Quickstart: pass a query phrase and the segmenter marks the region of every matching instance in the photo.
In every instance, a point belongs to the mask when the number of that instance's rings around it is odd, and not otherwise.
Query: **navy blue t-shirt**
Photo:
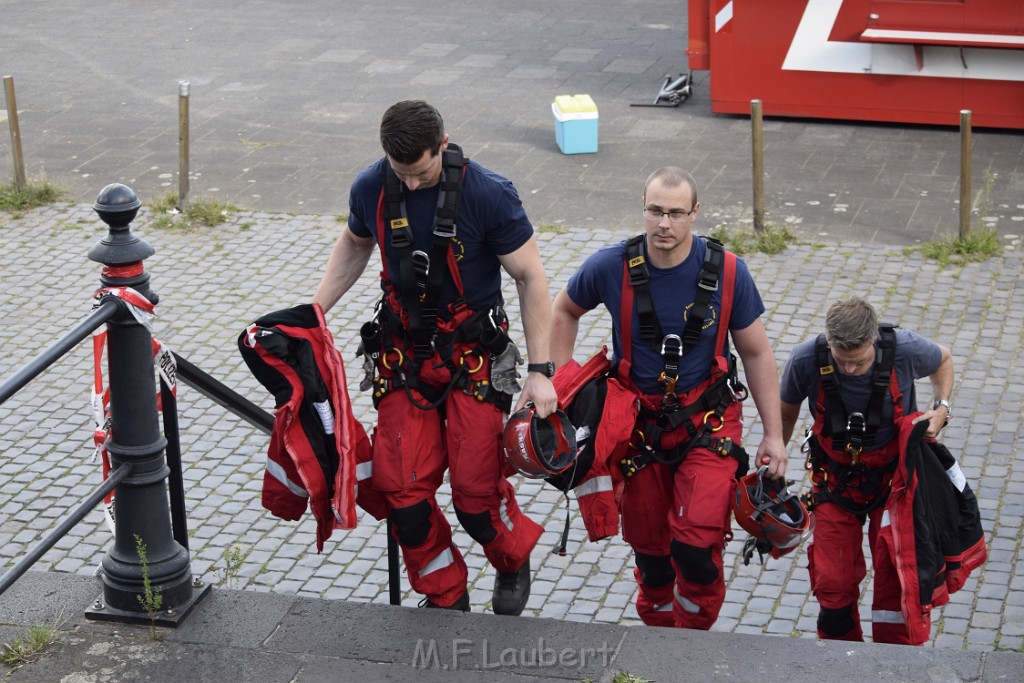
[[[571,277],[566,291],[575,304],[589,311],[602,303],[608,310],[613,322],[613,350],[615,359],[622,358],[621,313],[624,256],[626,241],[602,249],[588,257],[578,272]],[[658,320],[664,334],[683,334],[688,310],[696,297],[698,275],[707,249],[705,240],[694,235],[690,253],[681,265],[668,269],[655,268],[646,258],[650,277],[650,290]],[[682,393],[696,386],[709,377],[713,359],[716,354],[714,347],[721,309],[721,288],[713,295],[709,312],[697,346],[681,360],[676,391]],[[640,338],[638,314],[634,300],[632,320],[632,380],[645,393],[660,393],[662,389],[657,381],[664,368],[664,360],[660,353],[660,342],[657,349],[649,342]],[[753,323],[765,310],[760,295],[745,263],[737,257],[735,292],[729,326],[731,330],[741,330]]]
[[[914,380],[932,375],[941,364],[942,352],[938,345],[908,330],[897,329],[894,368],[903,399],[903,411],[905,415],[917,411],[916,396]],[[784,368],[780,388],[781,401],[797,405],[807,398],[812,417],[816,414],[820,383],[820,374],[816,359],[816,337],[799,344],[794,348]],[[871,392],[875,366],[866,373],[857,377],[838,374],[841,398],[847,413],[860,412],[866,415]],[[891,393],[887,392],[884,400],[879,430],[876,436],[874,448],[881,447],[897,435],[893,422],[893,409]],[[881,361],[876,340],[876,365]]]
[[[533,228],[526,215],[516,189],[510,181],[470,160],[465,172],[456,227],[456,237],[451,241],[469,307],[476,311],[493,305],[498,301],[501,285],[501,270],[497,256],[512,253],[524,245],[533,234]],[[356,236],[377,238],[377,217],[387,159],[383,158],[359,173],[350,190],[348,226]],[[440,186],[410,191],[403,187],[408,215],[414,238],[414,249],[430,253],[433,237],[431,233]],[[398,254],[391,246],[389,233],[385,232],[387,263],[387,277],[396,284],[401,282]],[[446,275],[439,302],[441,310],[458,297],[451,275]],[[446,269],[448,264],[435,264]]]

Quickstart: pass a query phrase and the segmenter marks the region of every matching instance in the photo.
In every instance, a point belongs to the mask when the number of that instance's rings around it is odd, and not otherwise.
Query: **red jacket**
[[[891,555],[902,585],[902,610],[910,642],[919,645],[929,639],[932,608],[946,604],[950,594],[960,589],[972,571],[985,562],[987,554],[977,501],[952,454],[941,443],[923,440],[928,421],[911,424],[920,412],[904,417],[899,426],[899,458],[879,535],[881,551]]]
[[[548,480],[561,490],[574,489],[589,539],[595,541],[619,534],[619,513],[615,491],[622,479],[621,470],[617,464],[626,451],[638,414],[637,394],[623,386],[615,377],[606,377],[610,364],[606,346],[581,366],[574,359],[559,368],[553,380],[560,406],[577,428],[577,441],[582,445],[577,467]]]
[[[271,313],[258,319],[239,336],[238,343],[243,358],[255,376],[275,396],[276,410],[263,485],[262,505],[276,517],[297,521],[309,506],[317,523],[316,544],[319,553],[334,529],[350,529],[356,527],[356,463],[369,460],[370,444],[364,429],[353,415],[348,395],[342,358],[325,323],[321,306],[308,304]]]

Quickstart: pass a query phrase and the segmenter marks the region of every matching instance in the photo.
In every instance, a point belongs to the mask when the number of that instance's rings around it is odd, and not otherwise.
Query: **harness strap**
[[[662,329],[658,320],[650,291],[650,278],[644,253],[645,235],[641,234],[632,237],[627,241],[625,259],[626,273],[630,287],[635,294],[636,308],[640,331],[640,338],[652,344],[657,348],[663,337]]]
[[[856,451],[871,450],[881,423],[883,407],[886,393],[892,393],[894,421],[902,417],[902,397],[894,371],[896,344],[895,325],[884,323],[879,325],[879,361],[875,365],[872,378],[872,389],[865,414],[857,413],[848,414],[842,400],[839,376],[823,333],[817,336],[815,347],[815,356],[819,371],[820,384],[818,413],[829,415],[830,438],[834,441],[845,442],[846,446]]]
[[[463,179],[468,161],[463,155],[460,146],[450,143],[442,154],[442,167],[437,206],[432,227],[433,237],[429,254],[415,251],[412,228],[408,220],[404,196],[404,186],[388,163],[384,167],[384,182],[379,206],[378,231],[378,244],[381,250],[382,262],[386,264],[384,233],[385,227],[390,228],[390,243],[399,255],[399,287],[409,319],[409,333],[413,340],[415,357],[421,361],[433,354],[432,346],[436,332],[440,297],[446,270],[451,274],[459,296],[458,302],[462,302],[464,292],[451,244],[456,234],[456,225]],[[444,262],[448,268],[439,267]]]
[[[703,448],[716,453],[722,457],[731,457],[737,461],[737,477],[745,474],[749,466],[749,457],[744,448],[729,437],[718,438],[702,432],[696,438],[666,451],[660,451],[645,443],[636,444],[637,452],[633,455],[622,458],[619,464],[623,474],[628,479],[653,462],[676,466],[681,463],[693,448]]]
[[[882,467],[866,467],[861,464],[845,464],[832,457],[813,436],[808,445],[811,450],[810,460],[814,473],[821,477],[814,490],[803,493],[802,498],[808,510],[819,504],[830,502],[855,515],[862,516],[886,502],[891,490],[892,476],[898,464],[899,456],[894,456]],[[857,491],[867,500],[861,504],[846,495],[847,491]]]
[[[660,410],[647,414],[651,421],[643,426],[648,432],[637,447],[641,455],[649,451],[651,460],[677,465],[693,447],[704,447],[719,450],[710,434],[712,415],[720,421],[730,403],[745,397],[746,390],[737,379],[735,356],[723,353],[727,340],[735,288],[736,257],[715,240],[705,237],[707,247],[704,263],[699,276],[697,293],[688,318],[683,341],[675,334],[662,338],[662,353],[666,363],[664,377],[676,369],[674,364],[696,345],[708,314],[712,297],[721,288],[721,306],[715,343],[715,362],[711,371],[720,375],[695,401],[682,407],[675,399],[674,380],[666,395],[674,400],[669,403],[663,402]],[[630,386],[632,312],[635,299],[638,315],[649,307],[653,321],[647,321],[646,329],[660,329],[650,296],[649,281],[642,253],[643,235],[628,240],[623,273],[621,316],[622,357],[618,370],[620,380]],[[667,451],[660,451],[661,435],[684,425],[691,437],[688,442]],[[626,458],[622,465],[624,473],[631,468],[634,472],[647,464],[648,458]],[[699,412],[706,413],[702,428],[694,427],[692,417]],[[747,453],[737,446],[742,455],[742,474],[747,468]],[[641,338],[645,337],[645,323],[641,320]],[[691,341],[688,345],[684,338],[689,334]]]

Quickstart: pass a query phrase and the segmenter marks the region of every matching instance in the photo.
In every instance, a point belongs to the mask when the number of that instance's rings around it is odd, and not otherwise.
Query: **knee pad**
[[[392,509],[389,516],[398,540],[404,547],[418,547],[426,541],[431,528],[431,504],[425,500],[408,507]]]
[[[821,607],[817,621],[817,629],[822,633],[832,638],[841,638],[851,633],[856,627],[856,623],[853,618],[851,613],[854,605],[848,605],[840,608],[831,608]]]
[[[486,511],[478,513],[470,513],[463,511],[456,507],[455,512],[461,526],[473,539],[482,545],[485,545],[490,542],[496,537],[497,533],[491,522],[490,513]]]
[[[635,564],[639,571],[641,582],[646,586],[653,588],[658,588],[673,583],[675,579],[675,571],[671,565],[671,556],[653,555],[635,552]]]
[[[671,555],[684,579],[695,584],[708,585],[715,583],[719,576],[718,570],[712,560],[712,547],[700,548],[674,540],[671,541]]]

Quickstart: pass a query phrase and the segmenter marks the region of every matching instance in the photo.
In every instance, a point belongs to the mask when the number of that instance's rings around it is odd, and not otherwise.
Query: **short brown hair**
[[[440,149],[444,136],[444,124],[441,115],[433,106],[422,100],[405,100],[393,105],[384,113],[380,128],[380,140],[385,153],[394,161],[404,164],[414,164],[428,151],[435,155]]]
[[[834,302],[828,309],[825,320],[825,330],[826,340],[829,346],[846,351],[860,348],[874,341],[878,335],[878,317],[874,308],[865,300],[859,297],[851,297]]]
[[[677,187],[684,183],[688,185],[691,192],[692,205],[696,205],[697,201],[697,188],[695,180],[690,173],[681,168],[673,166],[667,166],[659,169],[650,174],[647,179],[644,186],[644,195],[646,198],[646,192],[651,183],[659,178],[666,187]]]

